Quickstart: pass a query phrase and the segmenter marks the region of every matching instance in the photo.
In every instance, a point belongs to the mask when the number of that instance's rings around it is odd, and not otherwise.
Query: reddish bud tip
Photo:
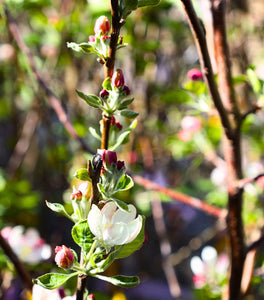
[[[96,299],[94,294],[90,294],[89,296],[88,294],[87,300],[96,300]]]
[[[124,161],[117,161],[117,165],[116,163],[117,167],[118,172],[119,171],[123,168],[125,167],[125,165]]]
[[[55,256],[55,261],[58,266],[62,268],[68,268],[72,266],[74,261],[74,255],[72,251],[64,245],[60,246],[56,246],[55,251],[56,255]]]
[[[203,78],[203,76],[200,70],[196,69],[190,69],[187,74],[188,78],[194,81],[195,81],[199,80]]]
[[[107,98],[109,96],[109,92],[105,89],[103,89],[100,93],[100,97],[103,98]]]
[[[90,35],[89,38],[89,42],[93,43],[94,41],[95,43],[95,39],[96,39],[94,35]]]
[[[115,126],[121,131],[123,127],[121,123],[117,121],[116,123],[115,121]]]
[[[130,94],[130,90],[128,86],[124,86],[124,91],[127,96]]]
[[[71,196],[71,200],[81,200],[82,198],[82,193],[79,189],[78,191],[72,193]]]
[[[102,36],[102,40],[103,42],[110,41],[111,37],[107,35],[103,35],[105,36]]]
[[[124,77],[123,73],[121,69],[117,69],[114,73],[112,77],[112,86],[113,86],[118,88],[124,86],[125,80],[124,82]]]
[[[113,115],[111,118],[111,125],[114,126],[116,122],[115,117]]]
[[[105,34],[107,34],[109,32],[110,28],[110,23],[107,17],[105,16],[100,16],[96,21],[94,28],[94,31],[96,35]]]
[[[115,152],[108,150],[102,149],[97,151],[99,152],[97,153],[101,154],[103,161],[104,164],[106,165],[110,165],[114,163],[115,165],[117,162],[117,156],[116,152]]]

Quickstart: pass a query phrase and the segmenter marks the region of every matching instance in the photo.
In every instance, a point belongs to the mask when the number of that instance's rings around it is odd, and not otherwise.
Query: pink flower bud
[[[95,37],[94,35],[90,35],[89,38],[89,42],[94,43],[96,38]]]
[[[104,164],[109,165],[114,164],[112,163],[116,164],[117,162],[117,156],[116,152],[110,151],[111,150],[100,149],[102,150],[98,150],[98,153],[102,156],[103,162]]]
[[[109,32],[110,28],[110,23],[107,17],[105,16],[100,16],[96,21],[94,28],[94,31],[96,35],[105,34],[107,34]]]
[[[125,165],[124,161],[119,161],[121,160],[117,161],[117,170],[120,171],[123,167],[124,169]]]
[[[103,99],[108,97],[109,96],[109,92],[105,89],[103,89],[100,93],[100,97],[103,98]]]
[[[89,296],[88,294],[87,300],[96,300],[96,299],[94,294],[90,294]]]
[[[120,87],[124,86],[124,82],[125,84],[123,73],[121,69],[117,69],[114,73],[112,77],[112,86],[119,88]]]
[[[115,117],[113,115],[111,118],[111,125],[114,126],[116,122]]]
[[[195,81],[199,80],[203,78],[203,76],[200,70],[198,69],[190,69],[187,74],[188,78],[194,81]]]
[[[130,90],[128,86],[124,86],[124,89],[123,90],[127,96],[130,94]]]
[[[56,246],[55,251],[56,255],[55,256],[55,261],[58,266],[62,268],[67,268],[72,266],[74,261],[74,255],[72,251],[64,245],[60,246]]]
[[[72,193],[71,196],[71,200],[76,200],[80,201],[82,198],[82,193],[79,189],[78,191]]]

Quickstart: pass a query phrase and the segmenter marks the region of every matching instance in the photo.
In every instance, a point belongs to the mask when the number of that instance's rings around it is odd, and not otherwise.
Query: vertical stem
[[[103,126],[102,136],[101,143],[101,149],[108,149],[109,137],[110,128],[111,122],[111,117],[109,117],[104,114],[103,114],[102,118]]]
[[[241,154],[241,138],[240,129],[241,115],[236,101],[235,94],[232,82],[230,59],[225,26],[225,12],[226,4],[225,0],[212,0],[212,9],[214,32],[215,55],[218,71],[219,90],[225,109],[234,117],[233,122],[236,129],[231,139],[225,136],[223,142],[223,147],[225,159],[227,167],[228,208],[228,214],[227,221],[231,250],[231,271],[229,283],[229,300],[237,300],[241,298],[241,284],[245,254],[244,234],[242,216],[243,190],[237,187],[237,183],[242,177]]]

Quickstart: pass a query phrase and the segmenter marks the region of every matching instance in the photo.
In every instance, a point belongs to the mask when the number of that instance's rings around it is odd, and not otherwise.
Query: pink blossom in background
[[[189,141],[194,133],[195,133],[201,130],[202,126],[202,123],[200,119],[196,117],[192,116],[186,116],[182,119],[181,124],[182,130],[178,132],[178,138],[183,141]]]
[[[203,77],[202,72],[198,69],[192,68],[194,69],[190,69],[187,73],[188,78],[194,81],[197,81],[203,79]]]

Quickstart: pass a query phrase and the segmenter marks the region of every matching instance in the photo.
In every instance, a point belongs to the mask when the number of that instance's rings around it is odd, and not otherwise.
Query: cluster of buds
[[[55,261],[58,266],[62,268],[68,268],[72,267],[74,260],[74,255],[72,251],[64,245],[60,246],[56,246],[55,251],[56,255],[55,256]]]

